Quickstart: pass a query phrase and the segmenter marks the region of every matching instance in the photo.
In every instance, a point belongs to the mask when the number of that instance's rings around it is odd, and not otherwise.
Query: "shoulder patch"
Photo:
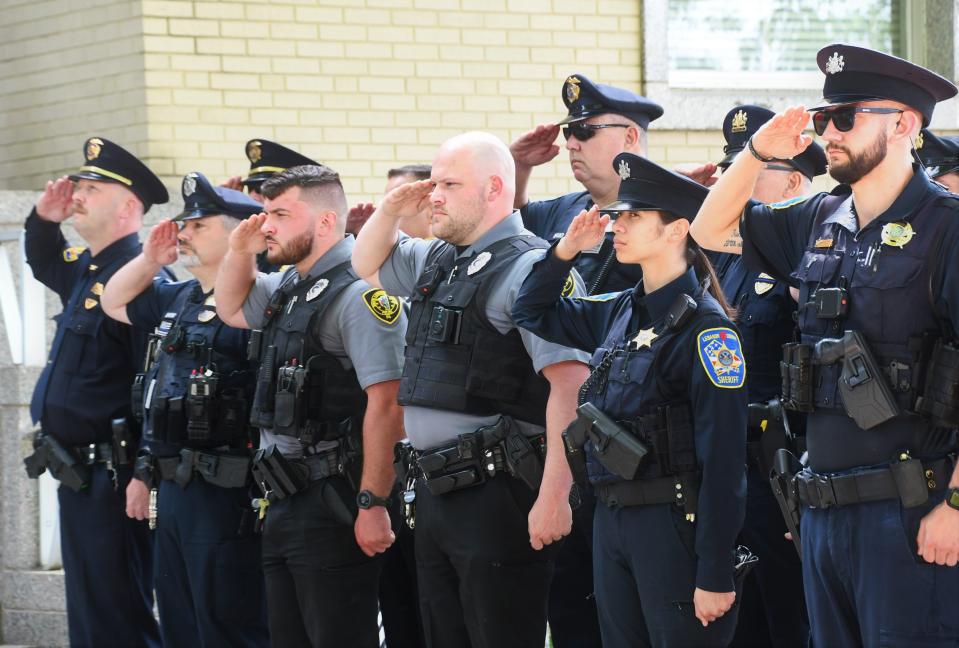
[[[396,297],[389,295],[382,289],[370,289],[363,293],[362,297],[364,302],[375,317],[386,324],[391,325],[397,321],[402,310],[402,306],[400,302]]]
[[[697,339],[697,347],[700,360],[707,375],[714,386],[733,389],[742,387],[745,381],[746,373],[746,367],[740,340],[735,332],[728,328],[710,328],[701,332]]]
[[[75,246],[73,247],[69,247],[64,249],[62,253],[62,257],[65,262],[70,263],[75,262],[80,256],[87,248],[80,246]]]
[[[610,292],[601,294],[586,296],[577,296],[572,298],[584,301],[599,302],[603,302],[612,300],[616,298],[621,293],[617,292]]]
[[[807,200],[809,196],[801,196],[779,202],[770,204],[769,203],[768,207],[773,210],[779,210],[788,208],[801,203]]]
[[[576,283],[572,273],[572,271],[567,277],[562,290],[562,297],[568,297],[572,296],[574,292],[576,287]]]

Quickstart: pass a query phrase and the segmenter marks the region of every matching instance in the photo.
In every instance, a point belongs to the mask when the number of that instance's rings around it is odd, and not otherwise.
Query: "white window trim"
[[[707,71],[669,71],[667,30],[668,26],[668,0],[645,0],[642,4],[643,56],[643,79],[646,96],[662,105],[665,110],[664,115],[651,125],[652,130],[711,130],[720,128],[722,119],[733,106],[746,103],[765,105],[774,110],[780,110],[791,105],[803,104],[809,107],[821,104],[821,73],[727,73]],[[959,100],[953,99],[937,106],[931,127],[952,130],[959,128]],[[959,34],[959,11],[954,13],[955,33]],[[959,46],[954,53],[957,71],[959,69]]]

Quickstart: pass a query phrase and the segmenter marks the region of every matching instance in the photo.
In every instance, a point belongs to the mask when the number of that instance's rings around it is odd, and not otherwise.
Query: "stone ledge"
[[[4,608],[2,612],[2,634],[4,641],[20,644],[43,647],[65,647],[68,643],[68,638],[66,614],[62,612],[46,612],[27,610],[14,610]]]
[[[65,609],[64,574],[62,570],[48,571],[41,571],[4,571],[0,576],[0,591],[5,611],[32,611],[55,612],[63,613]]]

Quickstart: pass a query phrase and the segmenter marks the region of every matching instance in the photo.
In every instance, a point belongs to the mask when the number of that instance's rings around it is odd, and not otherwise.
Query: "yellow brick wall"
[[[83,141],[94,131],[124,143],[137,153],[145,152],[146,128],[144,66],[139,3],[128,0],[0,0],[0,24],[4,28],[0,47],[0,189],[37,189],[53,174],[80,165]]]

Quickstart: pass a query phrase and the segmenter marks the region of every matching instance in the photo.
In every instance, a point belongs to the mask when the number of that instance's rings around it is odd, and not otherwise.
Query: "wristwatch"
[[[947,493],[945,501],[948,506],[955,509],[959,510],[959,488],[952,488],[947,491]]]
[[[357,493],[356,500],[357,507],[361,509],[369,509],[378,506],[387,507],[389,503],[389,498],[378,497],[369,490],[362,490]]]

